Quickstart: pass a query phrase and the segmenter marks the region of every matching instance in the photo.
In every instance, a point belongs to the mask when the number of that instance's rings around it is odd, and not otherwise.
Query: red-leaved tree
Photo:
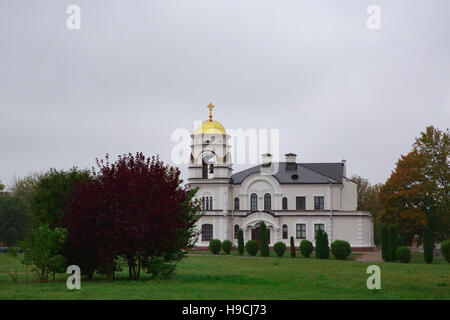
[[[96,269],[106,274],[109,279],[113,279],[117,257],[124,257],[128,264],[130,278],[138,279],[142,268],[146,267],[150,258],[161,257],[168,263],[179,261],[185,254],[186,249],[193,246],[198,235],[194,226],[200,217],[198,201],[193,200],[196,189],[191,190],[181,185],[180,172],[177,168],[167,166],[156,157],[146,158],[141,152],[135,155],[127,154],[119,157],[116,162],[110,164],[108,154],[105,160],[97,160],[98,170],[93,169],[93,178],[87,181],[74,191],[71,203],[65,215],[64,224],[68,231],[68,242],[74,253],[74,259],[90,279]]]

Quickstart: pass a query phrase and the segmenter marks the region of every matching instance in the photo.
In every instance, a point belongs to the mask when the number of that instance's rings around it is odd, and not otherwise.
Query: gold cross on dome
[[[209,120],[212,121],[212,110],[214,107],[214,105],[210,102],[207,107],[208,108],[210,112],[209,116]]]

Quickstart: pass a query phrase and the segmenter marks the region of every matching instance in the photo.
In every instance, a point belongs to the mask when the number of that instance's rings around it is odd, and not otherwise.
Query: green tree
[[[41,174],[37,173],[34,173],[29,175],[22,178],[15,178],[13,183],[10,189],[10,193],[15,196],[20,197],[25,205],[27,214],[29,215],[34,191],[39,181]]]
[[[296,252],[294,240],[293,236],[291,236],[290,239],[290,249],[291,257],[294,258],[296,257]]]
[[[240,229],[238,231],[238,251],[241,256],[243,255],[245,247],[244,242],[243,231],[244,230]]]
[[[396,253],[399,246],[398,241],[398,235],[397,228],[395,225],[391,225],[389,229],[389,251],[390,261],[394,262],[395,260],[396,262]]]
[[[432,241],[432,233],[430,227],[427,225],[425,225],[423,231],[423,242],[424,258],[425,262],[429,264],[433,262],[434,251]]]
[[[56,228],[52,229],[46,224],[40,224],[40,225],[32,229],[26,238],[19,244],[24,250],[24,260],[25,264],[33,266],[33,270],[37,273],[40,282],[48,282],[50,272],[55,280],[55,273],[60,272],[64,272],[63,268],[65,263],[65,258],[60,254],[62,247],[66,241],[67,231],[62,228]]]
[[[264,222],[261,222],[260,225],[260,230],[261,248],[261,256],[266,257],[268,257],[270,253],[269,251],[268,238],[268,231],[266,226]]]
[[[382,259],[387,262],[390,261],[389,239],[389,230],[386,224],[382,224],[381,227],[381,245]]]
[[[405,243],[409,243],[415,235],[421,235],[424,225],[428,224],[431,234],[431,242],[434,249],[434,242],[444,240],[450,236],[450,188],[449,184],[450,178],[450,168],[449,164],[450,150],[449,133],[448,129],[444,132],[430,125],[413,144],[411,152],[399,159],[395,169],[380,191],[380,201],[382,209],[379,215],[382,223],[397,224],[399,232]]]
[[[67,207],[70,200],[70,196],[75,186],[89,178],[89,171],[85,170],[80,170],[76,168],[73,168],[68,171],[52,169],[40,176],[33,189],[31,200],[30,210],[32,222],[34,226],[42,224],[42,223],[47,224],[51,227],[60,227],[61,225],[64,214],[63,210]]]
[[[323,259],[328,259],[329,257],[329,249],[328,236],[326,232],[321,229],[318,229],[316,235],[316,258]]]
[[[450,138],[448,129],[444,132],[430,125],[416,140],[413,147],[421,154],[425,157],[424,167],[421,170],[425,179],[424,183],[427,185],[427,193],[424,199],[424,204],[423,208],[428,218],[428,224],[431,230],[433,249],[435,241],[440,241],[449,238],[450,234],[450,165],[449,161],[450,157]]]
[[[26,210],[26,206],[24,202],[20,197],[12,195],[6,194],[1,196],[0,203],[0,242],[2,242],[7,246],[15,246],[17,242],[23,240],[29,221],[28,216]]]

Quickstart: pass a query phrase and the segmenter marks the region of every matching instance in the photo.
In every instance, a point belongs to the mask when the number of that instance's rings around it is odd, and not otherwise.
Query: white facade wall
[[[213,210],[208,212],[198,223],[199,231],[203,223],[213,223],[213,237],[222,240],[230,240],[237,245],[237,241],[234,237],[234,225],[237,225],[244,230],[244,242],[251,240],[251,230],[264,220],[270,231],[270,241],[271,245],[278,241],[283,241],[288,247],[290,243],[290,237],[293,236],[295,244],[298,248],[302,239],[296,239],[296,224],[306,224],[306,239],[314,243],[314,224],[323,224],[328,235],[330,243],[336,239],[348,241],[353,248],[369,248],[374,246],[373,237],[373,223],[370,213],[356,211],[357,198],[356,185],[353,181],[344,178],[343,184],[281,184],[272,176],[253,174],[248,177],[239,185],[209,183],[191,184],[201,186],[196,197],[212,196],[214,200]],[[314,196],[324,196],[324,211],[314,211]],[[296,211],[296,196],[304,196],[306,200],[306,211]],[[258,211],[250,213],[250,196],[254,192],[258,197]],[[267,192],[271,195],[272,203],[270,213],[263,212],[264,204],[264,196]],[[288,211],[282,210],[282,197],[288,198]],[[283,239],[282,228],[285,223],[288,227],[288,239]],[[234,211],[234,200],[237,196],[240,200],[240,210]],[[201,236],[196,246],[205,247],[209,246],[209,241],[201,241]]]

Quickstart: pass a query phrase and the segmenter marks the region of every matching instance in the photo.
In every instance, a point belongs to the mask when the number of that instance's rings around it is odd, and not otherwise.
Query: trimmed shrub
[[[300,244],[300,251],[302,255],[306,258],[309,258],[313,250],[313,245],[311,241],[306,240],[302,240]]]
[[[396,252],[399,245],[398,242],[398,236],[397,227],[394,225],[390,225],[389,230],[389,257],[390,261],[395,262],[396,258]]]
[[[279,241],[280,242],[275,243],[273,247],[273,248],[275,252],[278,256],[278,257],[282,257],[284,254],[286,250],[286,246],[283,242]]]
[[[261,222],[260,225],[260,230],[261,248],[261,256],[264,257],[268,257],[270,253],[269,249],[268,240],[268,233],[267,228],[264,222]]]
[[[214,239],[210,241],[209,245],[210,251],[214,254],[219,254],[220,251],[222,247],[222,244],[220,240],[218,239]]]
[[[317,231],[316,238],[316,258],[323,259],[328,259],[329,257],[329,253],[328,236],[326,232],[320,229]]]
[[[254,240],[248,240],[245,246],[246,250],[250,255],[255,256],[257,253],[259,249],[259,247],[258,243]]]
[[[389,246],[389,232],[388,228],[384,223],[381,227],[381,243],[382,259],[387,262],[390,261]]]
[[[450,240],[446,240],[441,243],[440,248],[442,254],[448,263],[449,261],[450,263]]]
[[[431,231],[428,225],[425,225],[423,231],[423,242],[424,258],[425,262],[429,264],[432,263],[433,259],[434,252],[433,251],[433,245]]]
[[[243,255],[245,247],[244,243],[243,230],[241,229],[239,229],[238,234],[238,251],[241,256]]]
[[[396,259],[401,262],[404,263],[409,263],[411,259],[411,253],[410,249],[404,246],[401,246],[397,248],[396,255]]]
[[[222,244],[222,248],[223,250],[226,254],[230,254],[232,247],[232,242],[229,240],[224,240]]]
[[[290,240],[290,253],[292,258],[295,258],[296,256],[296,251],[295,246],[294,239],[291,235]]]
[[[151,257],[153,258],[148,258],[147,262],[144,266],[145,269],[147,273],[151,274],[151,278],[159,278],[168,277],[175,271],[175,267],[176,267],[175,263],[166,262],[164,258],[160,257]]]
[[[331,250],[334,257],[339,260],[344,260],[349,256],[351,252],[351,248],[349,243],[347,241],[343,240],[335,240],[331,245]]]

